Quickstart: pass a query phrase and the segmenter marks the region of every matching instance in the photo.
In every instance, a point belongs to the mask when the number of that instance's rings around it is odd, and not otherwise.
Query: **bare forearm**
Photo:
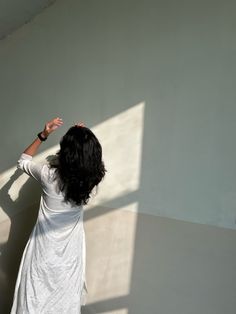
[[[34,141],[25,149],[23,153],[27,154],[31,156],[35,155],[38,149],[43,140],[47,138],[49,135],[50,134],[63,124],[63,123],[62,119],[57,117],[46,123],[44,129]],[[42,141],[41,140],[42,138]]]
[[[37,151],[42,142],[41,141],[38,137],[24,150],[23,154],[24,153],[28,155],[33,156],[37,153]],[[41,133],[42,137],[46,137],[42,131]]]

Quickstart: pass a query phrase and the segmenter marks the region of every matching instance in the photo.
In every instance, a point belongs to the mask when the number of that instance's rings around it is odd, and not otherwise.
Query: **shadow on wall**
[[[40,187],[30,178],[22,185],[17,199],[13,201],[9,193],[9,191],[14,183],[22,174],[21,170],[17,169],[0,191],[0,205],[5,213],[10,218],[1,223],[1,232],[4,235],[9,235],[7,241],[0,244],[0,303],[1,313],[10,313],[11,306],[14,292],[15,283],[22,254],[37,217],[38,207],[38,201],[40,197]],[[29,204],[29,195],[31,195],[37,202],[27,208],[25,204]],[[14,213],[19,212],[18,215]]]

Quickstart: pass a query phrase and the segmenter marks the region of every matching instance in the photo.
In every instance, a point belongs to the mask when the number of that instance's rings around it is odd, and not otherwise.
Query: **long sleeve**
[[[36,164],[36,163],[32,161],[32,156],[28,155],[29,154],[22,153],[19,160],[17,162],[17,168],[20,169],[30,176],[32,177],[36,180],[41,183],[41,174],[43,166],[42,164]]]

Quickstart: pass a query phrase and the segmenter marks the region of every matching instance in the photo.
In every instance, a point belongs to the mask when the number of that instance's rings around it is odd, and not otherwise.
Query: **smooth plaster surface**
[[[139,314],[196,314],[234,314],[236,306],[235,243],[236,193],[236,151],[234,143],[235,127],[235,56],[236,6],[233,1],[173,1],[111,1],[105,0],[59,1],[12,35],[0,42],[0,118],[1,132],[0,201],[1,259],[0,263],[1,303],[8,307],[21,254],[34,222],[39,198],[39,189],[33,182],[15,172],[15,164],[21,152],[33,139],[49,118],[59,115],[64,119],[65,125],[45,143],[41,150],[45,155],[58,149],[56,145],[69,126],[78,121],[82,120],[96,131],[104,148],[104,157],[109,170],[106,181],[101,184],[97,198],[92,201],[85,214],[88,246],[87,272],[90,295],[89,304],[83,309],[85,314],[94,313]],[[42,161],[44,156],[39,155],[38,160]]]
[[[60,138],[67,128],[75,122],[82,120],[90,127],[97,126],[143,102],[145,106],[140,143],[140,177],[139,186],[134,195],[139,204],[139,211],[146,213],[189,221],[221,226],[235,229],[236,209],[236,150],[235,142],[236,90],[234,84],[236,77],[235,59],[236,3],[230,0],[222,1],[179,1],[169,0],[125,1],[91,0],[81,1],[58,1],[29,23],[4,40],[0,41],[0,99],[1,103],[0,114],[1,131],[5,133],[1,140],[1,157],[0,172],[6,171],[14,166],[20,153],[32,140],[48,119],[58,115],[64,118],[64,127],[47,142],[42,149],[46,149],[57,144]],[[110,150],[124,148],[121,141],[117,141],[117,130],[109,127],[99,140],[105,141],[108,133],[114,136]],[[123,150],[124,160],[118,166],[122,172],[129,154],[129,146]],[[126,137],[132,136],[132,132],[128,131]]]
[[[20,0],[22,1],[14,0],[1,0],[0,3],[0,40],[1,40],[10,34],[15,31],[23,25],[30,22],[36,15],[41,13],[41,12],[56,0],[33,0],[35,1],[27,0]]]
[[[92,209],[85,209],[84,222],[86,236],[87,262],[86,274],[89,293],[86,306],[82,308],[82,314],[142,314],[146,313],[153,314],[235,314],[236,302],[236,231],[227,229],[179,221],[136,212],[125,209],[115,209],[96,206]],[[1,313],[8,314],[14,287],[14,282],[22,250],[35,220],[37,211],[35,206],[16,215],[12,222],[9,240],[1,249],[0,270],[1,304],[0,302]],[[9,231],[9,223],[5,222],[0,224],[0,242],[5,241],[5,236]]]
[[[142,314],[146,313],[153,314],[234,314],[236,306],[236,249],[235,245],[236,237],[236,231],[220,228],[157,217],[151,215],[123,210],[108,209],[100,207],[90,213],[85,213],[85,228],[87,235],[88,254],[87,259],[89,298],[83,314],[101,313],[118,314]]]

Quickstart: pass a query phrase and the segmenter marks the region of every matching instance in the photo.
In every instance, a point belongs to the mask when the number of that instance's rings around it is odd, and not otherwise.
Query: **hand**
[[[57,117],[46,123],[43,131],[42,134],[44,137],[48,137],[48,135],[60,127],[63,123],[62,119],[58,117]]]
[[[84,127],[86,125],[82,122],[75,124],[76,127]]]

